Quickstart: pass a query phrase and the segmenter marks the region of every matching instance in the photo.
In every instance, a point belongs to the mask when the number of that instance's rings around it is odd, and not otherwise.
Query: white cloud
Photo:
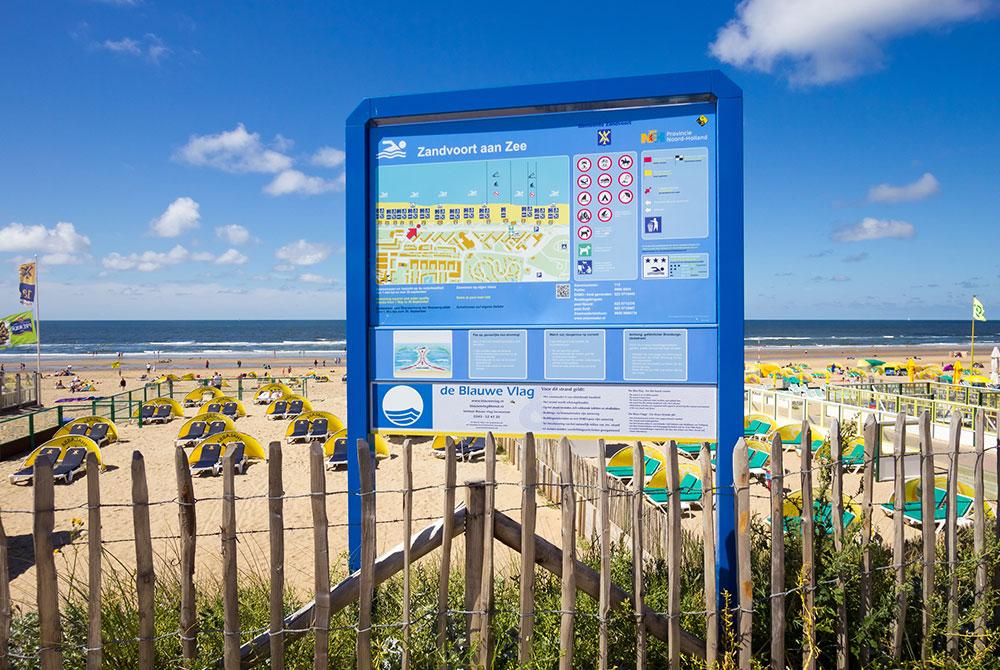
[[[150,272],[181,263],[190,258],[190,254],[186,248],[180,245],[176,245],[168,252],[161,252],[147,251],[140,253],[133,253],[126,255],[115,252],[109,254],[102,259],[102,265],[108,270],[137,270],[143,272]]]
[[[303,282],[327,285],[334,284],[334,279],[321,275],[313,273],[304,273],[299,275],[299,280]]]
[[[291,167],[293,160],[279,151],[267,147],[261,142],[259,134],[248,132],[241,122],[233,130],[211,135],[192,135],[186,144],[175,153],[174,159],[193,165],[211,167],[233,173],[278,173]],[[276,144],[281,147],[287,147],[288,141],[283,138]]]
[[[199,204],[190,197],[179,197],[172,202],[162,214],[151,222],[152,232],[161,237],[177,237],[186,231],[197,227],[200,217]]]
[[[231,224],[215,228],[215,232],[218,237],[225,240],[234,245],[241,245],[247,243],[250,239],[250,232],[243,226],[235,224]]]
[[[905,239],[914,237],[916,233],[914,226],[907,222],[898,220],[878,219],[871,217],[866,217],[860,223],[840,227],[833,232],[832,239],[839,242],[855,242],[889,238]]]
[[[207,252],[196,252],[191,255],[191,260],[198,262],[210,262],[216,259],[213,253]]]
[[[90,241],[88,237],[77,232],[73,223],[59,221],[52,229],[40,224],[28,226],[21,223],[13,222],[0,229],[0,252],[24,253],[28,252],[42,254],[41,263],[48,265],[63,265],[80,263],[90,248]]]
[[[883,58],[883,45],[892,38],[928,29],[934,29],[981,16],[990,8],[989,0],[804,0],[742,0],[736,8],[736,16],[720,29],[709,50],[715,57],[734,66],[770,72],[778,65],[788,67],[790,81],[802,84],[823,84],[848,79],[881,66]]]
[[[314,195],[337,190],[343,190],[343,178],[336,178],[328,180],[320,177],[307,175],[297,170],[288,169],[275,176],[273,180],[263,188],[264,192],[273,196],[277,196],[293,194]]]
[[[218,256],[215,260],[216,264],[231,265],[240,265],[244,264],[248,261],[248,257],[235,249],[231,248]]]
[[[147,33],[140,39],[125,37],[117,40],[107,39],[101,42],[95,42],[94,46],[98,49],[121,55],[136,57],[145,57],[154,63],[158,63],[172,52],[160,37],[152,33]]]
[[[933,174],[927,172],[913,182],[899,186],[891,185],[887,183],[880,184],[871,188],[868,193],[868,201],[873,202],[894,203],[920,200],[928,197],[940,191],[940,183]]]
[[[313,155],[309,161],[314,165],[329,168],[336,168],[342,166],[344,163],[346,155],[344,151],[333,147],[320,147]]]
[[[329,257],[331,248],[322,244],[308,242],[304,239],[300,239],[294,242],[281,247],[276,251],[275,255],[278,259],[287,262],[283,265],[302,266],[315,265]]]

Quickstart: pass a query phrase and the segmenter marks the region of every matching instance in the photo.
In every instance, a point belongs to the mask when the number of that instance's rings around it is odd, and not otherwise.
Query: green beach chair
[[[947,490],[935,487],[934,494],[935,499],[934,516],[934,521],[937,530],[942,530],[947,518]],[[904,521],[917,527],[922,526],[922,501],[905,501],[903,508]],[[967,516],[973,504],[973,498],[957,492],[956,497],[956,518],[960,520]],[[881,506],[891,514],[895,512],[894,503],[886,503]]]
[[[759,420],[753,420],[749,425],[745,427],[744,432],[744,437],[749,437],[753,436],[757,434],[762,422]]]
[[[850,452],[842,456],[841,462],[844,467],[854,472],[856,472],[864,466],[864,459],[865,455],[864,451],[865,445],[860,442],[855,444]]]
[[[685,473],[682,478],[679,485],[679,496],[682,503],[682,508],[686,509],[693,504],[694,505],[700,506],[702,494],[702,484],[700,479],[691,473]],[[646,487],[643,492],[651,501],[658,505],[666,505],[668,498],[666,488],[656,487],[652,488]]]
[[[629,479],[632,477],[634,470],[632,466],[612,466],[608,465],[606,469],[609,475],[621,479]],[[652,476],[660,466],[660,461],[645,455],[644,462],[644,473],[646,477]]]
[[[833,533],[833,511],[832,504],[828,501],[815,500],[813,504],[813,524],[815,532],[827,535]],[[799,532],[801,525],[801,516],[788,516],[783,519],[786,532]],[[846,508],[842,516],[843,528],[847,528],[856,520],[856,515]]]
[[[766,468],[769,463],[770,455],[765,451],[748,448],[748,465],[750,473],[762,473]]]

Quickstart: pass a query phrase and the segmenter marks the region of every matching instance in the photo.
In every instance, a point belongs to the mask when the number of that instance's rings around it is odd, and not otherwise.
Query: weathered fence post
[[[921,490],[921,522],[923,565],[922,602],[922,627],[921,660],[927,662],[933,652],[932,637],[931,632],[933,623],[931,608],[934,592],[936,540],[935,511],[935,491],[934,454],[931,426],[931,414],[925,410],[920,417],[920,440],[922,457]]]
[[[750,504],[748,454],[748,448],[744,439],[740,437],[735,446],[733,452],[733,480],[737,525],[736,539],[737,557],[738,610],[736,619],[737,625],[738,667],[742,670],[749,670],[752,656],[752,585],[750,543]]]
[[[188,461],[183,448],[179,446],[175,448],[175,472],[178,490],[178,513],[180,536],[180,565],[181,597],[179,617],[179,635],[181,644],[182,658],[189,667],[197,657],[197,639],[198,627],[196,611],[196,597],[194,581],[196,550],[196,514],[194,493]]]
[[[224,664],[225,670],[239,670],[240,664],[239,652],[240,644],[240,633],[237,570],[235,491],[234,479],[235,475],[235,464],[230,450],[222,457],[223,488],[221,538],[221,550],[223,570],[223,613],[224,621],[223,640]]]
[[[949,471],[947,480],[946,543],[949,577],[947,620],[947,652],[957,660],[959,651],[958,571],[957,548],[957,502],[959,451],[963,416],[961,410],[956,410],[952,412],[949,436]]]
[[[775,670],[785,670],[785,635],[786,625],[785,596],[785,564],[784,488],[783,447],[780,435],[775,431],[771,445],[771,471],[770,494],[771,534],[771,634],[770,647],[771,667]]]
[[[905,500],[905,473],[906,427],[907,415],[901,411],[896,418],[894,434],[894,474],[893,563],[895,567],[896,615],[893,632],[892,657],[897,661],[901,659],[904,638],[907,603],[904,522]]]
[[[482,643],[482,620],[481,611],[476,609],[481,591],[481,562],[483,553],[485,502],[485,482],[481,480],[466,482],[466,503],[467,507],[465,539],[466,543],[465,560],[465,595],[466,625],[466,647],[477,650]]]
[[[801,514],[802,552],[803,626],[804,631],[803,648],[803,669],[814,670],[817,666],[815,593],[816,586],[815,567],[813,480],[812,475],[812,434],[808,420],[803,420],[800,437],[801,459],[801,499],[802,507]]]
[[[561,505],[562,573],[560,643],[560,670],[571,670],[573,658],[575,613],[576,605],[576,582],[575,539],[576,499],[573,476],[572,461],[572,447],[567,437],[560,439],[560,475],[562,492]]]
[[[310,447],[310,477],[311,507],[313,524],[315,604],[313,618],[314,642],[314,668],[318,670],[328,668],[330,611],[330,572],[328,526],[324,453],[322,445],[314,441]],[[409,535],[404,540],[404,547],[409,547]]]
[[[987,565],[985,555],[985,501],[984,480],[985,414],[981,407],[975,414],[974,441],[976,458],[974,468],[974,552],[977,562],[976,570],[974,603],[987,603]],[[979,605],[975,620],[975,649],[977,653],[985,649],[986,621],[982,605]]]
[[[359,582],[359,611],[358,630],[356,640],[356,657],[359,670],[372,670],[371,636],[372,616],[372,606],[374,594],[374,573],[376,549],[376,518],[374,484],[374,472],[373,455],[366,440],[358,439],[357,446],[360,470],[360,489],[362,513],[362,540]]]
[[[270,563],[269,636],[270,661],[272,670],[284,670],[284,557],[283,496],[282,455],[281,442],[271,441],[268,450],[268,512],[269,557]]]
[[[600,552],[600,589],[598,617],[599,627],[599,670],[608,670],[608,619],[610,612],[611,580],[610,521],[610,511],[609,484],[607,472],[607,457],[605,440],[601,437],[598,441],[599,459],[599,498],[598,517]],[[522,553],[525,544],[522,540]]]
[[[832,523],[835,549],[838,553],[843,550],[844,531],[843,472],[843,447],[840,434],[840,423],[833,418],[829,431],[830,448],[832,467]],[[837,670],[847,670],[849,662],[849,647],[848,643],[846,597],[837,604],[837,622],[836,626],[837,638]],[[838,572],[836,579],[836,588],[842,592],[845,587],[843,574]]]
[[[859,617],[862,621],[868,616],[872,606],[872,553],[870,544],[872,536],[872,518],[874,474],[874,462],[878,447],[878,421],[870,415],[863,428],[864,450],[864,459],[862,481],[862,526],[861,530],[862,566],[860,585],[860,594]],[[859,657],[861,668],[867,667],[870,660],[870,645],[866,639],[862,639]]]
[[[478,602],[475,609],[482,613],[480,632],[479,663],[485,668],[492,668],[492,650],[493,646],[492,621],[494,578],[494,525],[496,490],[496,444],[492,433],[487,433],[485,440],[485,455],[486,473],[483,530],[483,550],[480,568],[482,572]]]
[[[102,638],[101,634],[102,622],[101,606],[102,598],[102,545],[100,472],[96,454],[88,451],[86,459],[86,466],[88,518],[88,617],[87,662],[87,670],[100,670],[103,660]]]
[[[711,450],[709,442],[704,442],[701,449],[700,466],[702,477],[702,524],[703,546],[704,596],[706,611],[706,665],[709,670],[713,670],[717,662],[719,625],[718,610],[718,600],[716,589],[715,517],[714,512],[715,490],[715,481],[711,458]]]
[[[668,648],[671,670],[680,670],[680,657],[681,567],[681,509],[677,446],[675,440],[670,440],[667,445],[667,513],[668,585]]]
[[[636,442],[633,448],[632,509],[632,544],[634,607],[634,611],[637,629],[636,634],[636,670],[646,670],[646,632],[644,616],[643,553],[643,512],[642,514],[645,465],[644,452],[641,442]]]
[[[445,482],[441,563],[439,579],[437,623],[437,649],[440,661],[438,667],[447,668],[446,653],[448,641],[447,630],[449,602],[448,602],[451,558],[452,538],[454,531],[454,515],[456,490],[456,458],[454,440],[450,437],[445,437]]]
[[[3,526],[2,519],[0,519],[0,670],[8,670],[10,666],[9,650],[10,637],[12,618],[12,609],[8,562],[8,546],[7,537]]]
[[[403,444],[403,548],[402,623],[403,643],[402,666],[403,670],[409,670],[410,665],[411,587],[411,567],[412,561],[410,540],[412,535],[413,501],[412,456],[412,443],[408,437]]]
[[[60,670],[63,664],[62,643],[62,629],[60,621],[58,585],[52,543],[52,535],[54,528],[54,496],[52,463],[46,459],[36,459],[33,472],[34,501],[33,532],[40,638],[39,653],[43,670]]]
[[[535,614],[535,545],[534,538],[537,512],[536,499],[537,473],[536,445],[534,435],[528,432],[523,440],[521,514],[521,562],[519,592],[520,612],[520,627],[518,661],[522,666],[528,666],[534,657],[532,651]]]

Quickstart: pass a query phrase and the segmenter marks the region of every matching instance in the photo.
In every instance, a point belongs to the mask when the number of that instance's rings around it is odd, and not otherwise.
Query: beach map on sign
[[[566,156],[513,159],[477,160],[407,165],[383,165],[378,168],[377,241],[376,275],[379,284],[427,284],[537,282],[566,281],[570,275],[569,160]]]

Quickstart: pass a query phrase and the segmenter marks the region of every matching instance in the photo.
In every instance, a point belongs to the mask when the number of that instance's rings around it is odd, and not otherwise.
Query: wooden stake
[[[947,651],[956,661],[959,653],[959,632],[957,552],[957,502],[959,450],[963,417],[961,411],[952,411],[949,435],[949,453],[950,459],[947,488],[946,544],[949,573]]]
[[[976,459],[974,469],[974,553],[977,559],[975,582],[975,603],[987,602],[987,566],[985,554],[985,494],[984,485],[985,417],[984,411],[981,407],[975,414],[974,437]],[[978,653],[985,649],[986,619],[980,608],[975,620],[975,649]]]
[[[239,660],[240,634],[237,570],[235,491],[234,479],[235,475],[235,465],[230,451],[223,456],[221,463],[223,479],[221,542],[223,573],[223,604],[224,626],[223,634],[224,650],[224,670],[239,670],[240,665]]]
[[[560,441],[560,476],[562,488],[561,505],[562,571],[560,643],[560,670],[572,670],[574,644],[574,614],[576,607],[576,575],[575,546],[576,498],[573,478],[572,457],[572,448],[568,439],[564,436]]]
[[[750,545],[750,507],[748,453],[748,448],[744,439],[740,437],[733,450],[733,469],[737,524],[736,540],[738,572],[737,571],[739,612],[737,618],[738,636],[737,643],[739,647],[738,666],[741,670],[749,670],[751,666],[752,650],[752,587]]]
[[[197,643],[198,627],[196,607],[196,594],[194,580],[196,553],[196,515],[195,500],[191,475],[185,450],[178,446],[175,450],[175,472],[178,490],[178,516],[180,535],[180,558],[179,575],[181,583],[181,596],[179,618],[179,632],[182,656],[186,665],[191,668],[197,656]]]
[[[52,463],[46,459],[35,460],[33,474],[33,492],[34,500],[33,531],[40,638],[40,657],[42,670],[57,670],[63,667],[62,642],[62,628],[60,623],[57,576],[53,552],[52,535],[54,528],[54,499]]]
[[[284,625],[284,557],[283,495],[282,457],[281,442],[272,440],[269,444],[268,455],[268,494],[270,581],[269,618],[271,666],[272,670],[284,670]]]
[[[634,611],[636,623],[636,670],[645,670],[647,664],[645,615],[644,611],[643,538],[643,496],[645,472],[644,452],[641,442],[636,442],[633,448],[632,509],[632,544]]]
[[[835,418],[829,428],[832,468],[832,523],[835,549],[839,552],[843,550],[845,529],[843,519],[844,515],[843,468],[843,451],[840,433],[840,424]],[[848,641],[846,599],[842,599],[837,606],[837,670],[847,670],[849,663],[849,645]],[[842,592],[846,586],[842,574],[837,574],[836,588]]]
[[[412,535],[413,501],[412,456],[412,443],[408,438],[403,442],[403,562],[402,625],[403,639],[402,670],[409,670],[411,661],[410,654],[411,586],[411,566],[412,562],[410,540]]]
[[[492,627],[494,576],[493,536],[496,490],[496,444],[492,433],[488,433],[485,440],[485,449],[486,479],[484,508],[483,549],[481,567],[482,573],[479,598],[476,610],[483,613],[480,630],[481,640],[479,661],[484,668],[491,668],[493,645]]]
[[[535,617],[535,597],[534,544],[533,539],[535,532],[537,508],[536,501],[537,469],[535,437],[529,431],[523,440],[521,516],[522,547],[519,592],[520,614],[520,631],[518,643],[518,663],[525,667],[529,667],[533,660],[532,646]]]
[[[860,541],[862,550],[862,569],[860,585],[859,619],[864,620],[872,609],[872,583],[873,561],[871,548],[874,474],[874,459],[880,456],[879,438],[878,434],[879,428],[877,421],[872,414],[864,424],[864,460],[862,480],[862,524]],[[869,666],[871,647],[867,639],[862,639],[859,658],[861,668]]]
[[[901,660],[905,629],[907,602],[905,559],[905,541],[904,526],[905,490],[906,413],[901,411],[896,418],[894,437],[894,468],[893,563],[895,567],[895,585],[897,600],[895,612],[896,616],[893,632],[893,638],[891,650],[893,659],[897,661]]]
[[[785,670],[785,635],[786,625],[785,594],[785,564],[784,489],[783,449],[780,435],[776,431],[772,439],[770,460],[771,468],[770,493],[771,537],[771,633],[770,648],[771,668],[775,670]]]
[[[807,420],[803,420],[800,443],[802,456],[801,461],[801,494],[802,504],[801,523],[802,543],[803,615],[804,620],[803,665],[804,670],[815,670],[817,666],[815,590],[816,586],[815,567],[813,490],[812,475],[812,439],[811,428]]]
[[[466,617],[466,648],[475,650],[476,658],[480,658],[483,653],[480,648],[483,643],[482,628],[483,617],[481,611],[476,609],[481,592],[482,584],[481,560],[483,553],[485,504],[485,482],[479,480],[466,483],[467,505],[465,541],[466,546],[465,557],[465,608],[468,613]]]
[[[677,455],[677,446],[675,440],[670,440],[667,446],[667,523],[668,573],[668,609],[669,613],[668,648],[671,670],[680,670],[680,651],[681,573],[681,515],[680,482]]]
[[[374,592],[374,569],[376,550],[376,515],[374,493],[374,473],[373,456],[366,440],[358,440],[357,446],[360,470],[362,505],[362,539],[359,592],[359,612],[358,633],[356,639],[356,657],[359,670],[372,670],[371,637],[372,615],[372,607]]]
[[[935,474],[930,412],[924,411],[920,417],[920,436],[922,456],[921,493],[923,563],[922,604],[922,629],[921,660],[927,662],[933,653],[931,606],[934,592],[936,540],[935,511]]]
[[[711,458],[711,450],[709,442],[704,442],[701,449],[700,462],[702,477],[702,515],[704,590],[704,596],[706,611],[706,666],[708,670],[714,670],[717,662],[719,625],[718,610],[718,601],[716,591],[716,561],[715,546],[716,534],[714,514],[715,481]]]
[[[100,469],[95,452],[88,452],[86,459],[86,470],[88,505],[88,611],[87,670],[100,670],[103,662],[102,635],[102,613],[101,609],[102,595],[102,538],[101,515]]]
[[[314,633],[314,667],[317,670],[329,668],[330,584],[330,570],[324,453],[322,445],[314,441],[310,447],[310,473],[311,507],[313,523],[315,604],[313,625]]]
[[[452,437],[446,437],[445,462],[445,482],[441,563],[439,579],[437,626],[437,646],[439,662],[439,667],[443,670],[447,668],[446,655],[448,640],[447,629],[449,602],[448,604],[452,540],[454,533],[454,521],[456,477],[456,460],[455,445]]]
[[[154,653],[155,616],[154,591],[155,579],[149,513],[148,492],[144,462],[141,452],[134,450],[131,467],[132,483],[132,502],[136,557],[136,579],[138,602],[139,628],[139,667],[145,670],[154,668],[155,663]]]
[[[9,652],[10,648],[10,635],[12,619],[12,608],[8,565],[9,558],[7,537],[1,519],[0,522],[0,670],[8,670],[10,666]]]

